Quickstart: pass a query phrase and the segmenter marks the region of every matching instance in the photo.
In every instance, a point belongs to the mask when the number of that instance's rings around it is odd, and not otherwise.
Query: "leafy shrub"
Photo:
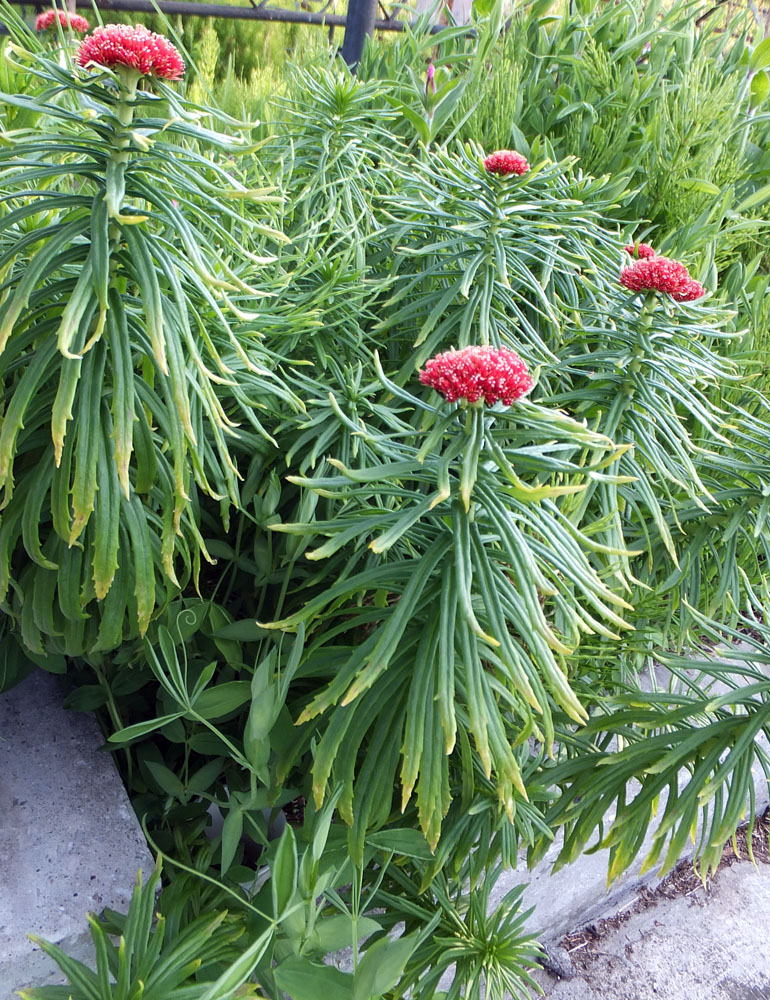
[[[250,190],[211,158],[211,150],[239,151],[231,137],[202,129],[160,79],[152,94],[108,71],[79,76],[43,57],[38,41],[25,33],[26,49],[11,45],[17,71],[25,69],[36,82],[32,93],[6,94],[7,104],[39,117],[35,128],[20,132],[3,152],[2,285],[0,374],[4,409],[0,465],[4,509],[0,540],[0,594],[31,652],[79,656],[111,650],[132,636],[144,634],[155,611],[199,575],[204,545],[197,522],[201,495],[238,504],[238,475],[228,442],[239,419],[256,435],[265,434],[252,402],[288,392],[255,341],[233,334],[238,320],[226,293],[253,292],[260,260],[282,235],[241,212],[243,200],[271,198],[270,189]],[[234,367],[240,368],[238,392],[215,392],[214,385],[228,386]],[[237,246],[238,262],[227,263]]]
[[[664,27],[650,60],[670,73],[682,46],[693,45],[692,72],[714,98],[709,120],[720,123],[746,47],[724,48],[724,77],[695,50],[703,43],[679,7],[636,12],[625,50],[609,14],[587,3],[576,20],[548,18],[543,4],[513,22],[537,56],[538,74],[520,76],[543,100],[526,101],[529,170],[508,177],[489,173],[478,138],[456,141],[496,41],[500,9],[477,42],[452,28],[438,38],[435,105],[421,75],[435,39],[409,33],[383,53],[370,46],[358,79],[326,66],[292,76],[280,123],[267,141],[235,147],[236,124],[183,100],[168,86],[138,93],[131,135],[109,76],[81,77],[38,55],[30,91],[8,99],[31,120],[5,157],[5,311],[21,306],[1,362],[9,413],[29,372],[43,371],[16,439],[16,475],[41,503],[13,516],[19,489],[4,509],[13,643],[68,653],[74,708],[101,708],[136,805],[167,871],[161,911],[177,933],[227,909],[208,968],[176,968],[181,996],[199,997],[231,969],[237,928],[261,992],[310,1000],[313,978],[345,996],[434,995],[452,957],[458,962],[451,995],[523,995],[537,950],[523,924],[518,891],[486,915],[492,884],[525,850],[534,862],[563,830],[562,864],[595,842],[610,848],[612,878],[638,855],[661,794],[669,797],[646,864],[672,865],[699,812],[704,820],[698,848],[705,869],[713,867],[752,794],[751,764],[769,765],[755,738],[770,729],[761,639],[740,662],[702,652],[703,640],[733,641],[754,627],[764,639],[770,421],[730,294],[761,328],[762,260],[739,261],[724,225],[729,209],[705,205],[700,223],[673,219],[681,192],[714,198],[707,185],[636,190],[642,145],[633,128],[624,139],[613,101],[637,86],[644,39]],[[106,372],[67,423],[71,467],[85,477],[90,444],[120,490],[113,446],[115,376],[110,341],[77,323],[65,357],[54,342],[81,279],[89,323],[103,306],[91,277],[95,205],[117,205],[115,150],[136,152],[124,174],[132,220],[116,208],[104,325],[125,314],[137,417],[157,478],[140,490],[140,447],[128,453],[129,504],[120,501],[124,541],[142,510],[155,597],[141,615],[126,598],[112,646],[95,649],[91,637],[114,589],[123,600],[133,576],[100,595],[90,588],[100,488],[81,534],[88,547],[70,554],[71,520],[59,523],[37,480],[58,477],[49,419],[67,363]],[[658,199],[656,251],[684,246],[699,297],[678,302],[661,288],[637,293],[618,279],[629,259],[619,218],[641,229],[637,209]],[[508,360],[529,391],[452,400],[425,364],[453,347]],[[594,125],[613,137],[618,177],[593,179],[574,157],[553,155],[568,134],[590,145]],[[152,351],[158,298],[164,318],[161,344],[178,337],[192,402]],[[669,157],[687,102],[674,88],[657,155]],[[95,934],[104,945],[99,989],[121,961],[103,935],[122,930],[115,916]],[[639,674],[660,663],[670,670],[671,690],[647,692]],[[324,954],[350,943],[353,972],[322,965]],[[61,595],[89,619],[71,641]],[[55,270],[40,267],[47,239],[67,247]],[[577,65],[578,45],[593,51],[594,80]],[[707,150],[704,130],[697,149],[713,171],[729,166]],[[569,112],[573,83],[593,90]],[[719,246],[733,263],[718,287]],[[272,837],[283,813],[298,826]],[[81,577],[57,575],[79,557]],[[23,564],[39,553],[59,568]],[[756,77],[764,49],[747,55]],[[58,484],[66,501],[79,480]]]

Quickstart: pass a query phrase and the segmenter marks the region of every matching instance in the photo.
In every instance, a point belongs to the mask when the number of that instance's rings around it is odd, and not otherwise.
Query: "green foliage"
[[[414,997],[433,997],[438,986],[445,986],[448,972],[452,981],[445,995],[448,1000],[455,1000],[462,996],[476,1000],[483,996],[509,996],[521,1000],[530,996],[530,991],[543,992],[529,974],[536,966],[541,952],[532,935],[526,933],[525,924],[532,911],[521,913],[520,905],[525,886],[517,886],[506,893],[494,908],[490,908],[490,896],[502,872],[500,867],[486,868],[480,881],[461,891],[456,882],[440,877],[432,879],[430,891],[425,892],[409,874],[398,869],[392,869],[382,900],[391,910],[408,914],[406,922],[407,931],[413,922],[426,921],[432,913],[436,926],[433,937],[422,942],[407,964],[401,989],[411,989]]]
[[[250,980],[246,993],[311,1000],[332,990],[346,998],[526,995],[537,954],[517,889],[487,913],[501,869],[540,857],[563,830],[562,864],[595,845],[609,848],[612,879],[638,856],[659,804],[662,818],[644,865],[672,866],[693,828],[704,874],[718,863],[723,845],[753,801],[752,765],[770,766],[756,737],[770,734],[764,660],[770,497],[770,415],[756,346],[767,339],[762,211],[768,195],[763,88],[768,49],[698,24],[695,6],[586,3],[572,16],[543,2],[517,9],[502,40],[500,7],[467,31],[408,32],[386,47],[369,44],[357,79],[319,55],[317,64],[259,77],[281,100],[245,91],[233,61],[221,86],[222,34],[201,36],[187,98],[165,84],[130,95],[111,74],[75,77],[15,25],[0,159],[3,351],[0,456],[7,454],[0,540],[7,580],[1,681],[40,661],[73,679],[72,708],[98,711],[166,876],[156,922],[139,888],[130,915],[94,925],[97,972],[59,960],[91,998],[165,967],[172,997],[224,997]],[[451,404],[419,381],[419,369],[436,352],[478,343],[516,350],[534,375],[532,395],[509,407]],[[693,304],[629,291],[618,283],[629,233],[683,257],[709,293]],[[532,168],[520,177],[487,174],[483,154],[509,144],[527,155]],[[271,121],[251,131],[205,107],[211,91],[227,94],[228,108]],[[201,967],[162,942],[194,941],[210,930]],[[129,954],[111,939],[138,925],[144,944]],[[352,971],[325,965],[326,955],[350,946]],[[708,647],[759,634],[748,652]],[[437,94],[425,91],[426,58],[436,66]]]
[[[270,944],[272,926],[244,948],[234,946],[245,930],[242,923],[228,918],[227,912],[205,915],[188,923],[182,932],[170,940],[166,940],[166,920],[161,914],[155,917],[155,899],[160,877],[160,865],[156,867],[150,879],[143,885],[140,871],[127,915],[108,912],[106,924],[90,916],[89,922],[96,958],[96,971],[67,956],[58,946],[37,938],[32,938],[57,963],[69,982],[69,987],[45,987],[20,991],[21,1000],[114,1000],[120,997],[139,996],[148,1000],[226,1000],[257,995],[254,988],[244,984]],[[209,971],[220,966],[225,967],[215,980],[205,981],[196,975],[201,968]],[[111,934],[119,935],[119,945],[112,941]]]
[[[545,3],[515,9],[504,37],[491,56],[483,83],[466,97],[462,111],[471,114],[459,133],[490,148],[512,147],[527,155],[532,142],[547,140],[556,159],[575,155],[586,172],[596,176],[611,174],[614,183],[625,182],[621,216],[633,225],[644,221],[660,252],[697,253],[708,265],[716,258],[721,269],[752,250],[764,231],[764,220],[742,203],[765,186],[770,163],[765,156],[767,120],[761,50],[750,57],[751,15],[746,11],[727,23],[692,2],[629,4],[615,7],[599,2],[584,3],[574,12]]]
[[[115,649],[125,639],[144,634],[155,611],[199,575],[201,554],[208,556],[196,521],[201,496],[212,496],[224,504],[238,503],[238,473],[229,447],[237,421],[243,420],[250,434],[266,435],[251,401],[288,393],[256,341],[233,333],[239,317],[229,304],[228,293],[251,293],[269,248],[286,237],[269,227],[269,207],[262,218],[244,216],[245,201],[274,201],[271,187],[248,188],[211,157],[212,150],[239,151],[233,138],[203,128],[180,106],[172,89],[158,82],[158,94],[136,90],[136,83],[107,72],[73,78],[71,71],[43,58],[35,38],[24,36],[31,49],[11,43],[13,65],[36,80],[33,92],[3,95],[8,105],[39,117],[35,128],[16,127],[1,152],[3,203],[0,238],[3,278],[0,312],[0,376],[4,417],[0,441],[0,483],[3,489],[3,522],[0,531],[0,598],[20,625],[26,647],[38,654],[87,655]],[[229,385],[235,367],[240,368],[238,394],[214,390]]]

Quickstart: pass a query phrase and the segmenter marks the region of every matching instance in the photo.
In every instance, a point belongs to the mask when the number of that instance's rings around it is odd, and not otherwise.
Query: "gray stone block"
[[[21,986],[63,983],[56,966],[27,936],[30,932],[47,939],[84,961],[90,956],[90,939],[85,918],[88,911],[100,913],[106,907],[126,911],[138,868],[149,874],[154,863],[109,752],[97,751],[105,740],[92,716],[63,709],[64,688],[58,678],[38,670],[19,685],[0,696],[0,1000],[10,1000]]]

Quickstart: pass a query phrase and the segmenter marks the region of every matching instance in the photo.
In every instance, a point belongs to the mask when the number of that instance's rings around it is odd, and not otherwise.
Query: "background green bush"
[[[662,793],[668,796],[648,864],[673,865],[698,816],[705,818],[697,849],[705,872],[715,866],[752,793],[751,765],[769,763],[754,737],[770,730],[765,620],[770,472],[765,362],[766,75],[770,54],[751,19],[699,21],[699,5],[580,4],[573,13],[539,2],[513,11],[504,35],[502,7],[477,20],[478,37],[450,28],[436,38],[413,32],[368,48],[356,79],[331,59],[320,31],[292,68],[232,62],[223,32],[196,25],[191,49],[200,74],[141,98],[135,126],[156,145],[133,141],[125,189],[130,219],[113,219],[107,315],[129,315],[127,366],[155,480],[132,460],[117,522],[101,506],[111,489],[96,485],[82,552],[71,502],[95,427],[98,464],[114,487],[116,372],[99,337],[82,362],[51,349],[94,243],[118,130],[108,81],[78,83],[16,23],[4,75],[0,320],[11,329],[0,363],[8,453],[36,506],[25,514],[7,494],[0,531],[8,583],[2,668],[7,683],[33,663],[68,673],[73,709],[99,709],[138,812],[166,867],[160,907],[169,926],[200,943],[206,919],[222,920],[200,967],[166,955],[181,996],[223,1000],[253,973],[263,994],[311,1000],[329,988],[353,997],[435,996],[450,953],[458,963],[453,994],[522,995],[536,950],[522,922],[518,892],[487,916],[488,895],[502,867],[539,858],[563,829],[562,864],[595,842],[611,848],[611,877],[634,861]],[[528,401],[483,415],[450,408],[418,382],[418,369],[435,352],[469,344],[508,345],[526,359],[538,382]],[[642,238],[686,262],[710,293],[694,305],[630,295],[617,283],[626,241]],[[69,368],[103,364],[106,375],[73,388],[74,480],[60,483],[58,509],[37,480],[62,477],[50,436],[50,409]],[[195,444],[184,443],[185,393],[168,391],[150,343],[156,281],[167,338],[189,323],[197,336],[180,340],[179,371],[194,377]],[[92,571],[104,524],[124,535],[111,589],[97,594]],[[500,180],[482,170],[482,152],[516,146],[533,166],[523,178]],[[107,932],[151,934],[153,919],[140,892],[127,921],[109,914]],[[84,997],[123,961],[106,946],[103,971],[64,966]],[[356,953],[356,972],[323,971],[322,955],[349,943]],[[639,678],[658,663],[682,683],[648,692]],[[121,616],[111,643],[98,640],[113,587]],[[263,119],[251,130],[204,106],[213,95],[230,113]],[[227,371],[196,364],[197,338],[226,362]],[[37,266],[57,239],[68,249],[54,270]],[[138,607],[137,571],[152,579],[154,599]],[[437,94],[425,93],[426,58],[436,64]],[[212,283],[189,268],[197,245]],[[750,652],[708,652],[744,638]],[[182,534],[164,525],[177,503]],[[271,837],[285,812],[297,826]],[[94,283],[88,324],[103,303]],[[402,921],[405,935],[391,942],[385,933]],[[99,121],[75,112],[88,100]]]

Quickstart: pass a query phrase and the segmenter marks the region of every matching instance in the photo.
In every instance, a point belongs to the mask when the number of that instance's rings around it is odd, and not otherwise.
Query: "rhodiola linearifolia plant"
[[[749,669],[752,685],[713,700],[698,685],[705,674],[729,676],[729,667],[672,655],[667,631],[646,632],[638,598],[674,591],[677,572],[693,580],[714,553],[734,567],[730,523],[749,501],[718,495],[713,480],[726,492],[737,439],[759,457],[761,426],[719,400],[719,387],[740,373],[721,356],[723,315],[683,266],[634,245],[630,260],[613,230],[602,184],[534,156],[532,168],[513,150],[485,158],[475,146],[433,152],[418,163],[373,131],[374,156],[351,140],[369,118],[357,84],[317,74],[296,117],[313,116],[319,150],[306,143],[297,162],[297,201],[283,217],[292,240],[324,199],[311,185],[314,156],[326,157],[325,135],[340,141],[339,155],[325,159],[330,196],[358,161],[371,181],[386,178],[361,215],[356,196],[339,215],[329,210],[335,240],[303,232],[307,253],[327,254],[323,282],[308,268],[302,288],[313,336],[284,323],[287,300],[262,302],[237,333],[266,332],[266,349],[291,337],[318,366],[297,365],[285,377],[308,411],[295,419],[288,407],[263,420],[281,449],[257,442],[245,494],[253,501],[235,541],[221,598],[243,618],[227,633],[231,663],[246,661],[235,635],[260,639],[252,685],[234,680],[209,719],[196,699],[216,668],[194,622],[164,632],[149,666],[160,683],[151,718],[135,709],[113,742],[148,739],[132,750],[165,850],[197,851],[202,871],[213,862],[240,900],[239,878],[248,879],[241,834],[247,832],[266,847],[264,809],[301,791],[352,828],[332,823],[337,851],[350,859],[356,915],[365,881],[386,891],[364,894],[370,906],[386,905],[382,928],[408,916],[409,930],[429,927],[439,899],[444,928],[459,950],[459,976],[476,990],[483,975],[497,992],[522,980],[527,953],[512,910],[484,923],[485,894],[499,858],[513,864],[522,841],[538,856],[560,825],[568,831],[561,860],[575,858],[613,804],[618,816],[606,838],[616,875],[637,853],[661,791],[669,789],[666,816],[651,857],[671,862],[701,808],[711,811],[701,848],[712,865],[746,801],[756,734],[767,724],[767,682]],[[271,996],[297,991],[303,974],[330,977],[313,960],[319,952],[296,937],[273,950],[257,974]],[[638,633],[643,652],[689,674],[686,694],[625,692]],[[366,250],[355,254],[372,297],[339,296],[348,260],[340,228],[359,219]],[[434,989],[442,959],[425,939],[402,947],[408,982]],[[316,863],[294,860],[288,835],[281,850],[306,902],[323,891],[308,877]],[[226,814],[220,843],[199,848],[209,801]],[[410,858],[401,872],[372,867],[374,847],[387,844]],[[761,464],[758,460],[750,496],[761,540]],[[242,316],[248,291],[222,289]],[[347,879],[325,897],[345,906]],[[693,776],[680,796],[676,785],[681,765]],[[645,792],[631,801],[626,788],[639,779]],[[694,606],[698,627],[720,633]],[[419,823],[435,851],[415,832],[402,825]],[[265,655],[283,631],[285,648]],[[288,155],[273,172],[292,174]],[[647,515],[658,506],[664,527]]]
[[[331,458],[340,475],[333,477],[291,477],[291,481],[335,501],[334,517],[311,524],[275,524],[273,531],[328,536],[330,541],[304,554],[313,561],[328,560],[323,591],[294,614],[269,626],[292,629],[306,621],[315,622],[304,669],[318,676],[324,662],[335,666],[332,680],[304,708],[298,722],[329,714],[314,760],[314,795],[322,802],[330,774],[345,778],[339,812],[352,824],[359,853],[367,826],[387,819],[399,754],[402,811],[416,786],[421,826],[434,847],[450,802],[447,755],[454,749],[459,727],[472,737],[488,778],[493,770],[501,802],[512,819],[516,793],[526,799],[507,714],[521,717],[521,732],[552,745],[551,701],[578,722],[586,716],[567,679],[563,657],[573,649],[582,630],[627,628],[622,613],[625,602],[604,585],[583,552],[598,547],[560,515],[554,498],[585,488],[585,480],[616,458],[613,444],[560,412],[518,401],[533,385],[522,362],[507,348],[472,348],[440,355],[424,371],[424,378],[455,405],[444,411],[380,376],[402,412],[392,411],[386,430],[360,423],[371,460],[349,468]],[[375,729],[360,775],[353,766],[369,725]],[[340,648],[339,605],[344,599],[349,648]],[[581,468],[571,459],[587,447],[594,451],[594,461]],[[365,540],[374,556],[362,561],[360,546]],[[374,597],[356,608],[358,593]],[[362,642],[351,642],[360,629]]]
[[[515,637],[545,688],[556,680],[539,640],[535,605],[517,620],[506,597],[516,559],[530,546],[529,583],[558,643],[575,624],[582,641],[560,655],[585,711],[629,680],[639,666],[664,653],[681,614],[686,636],[696,642],[700,625],[676,596],[677,579],[694,588],[714,553],[725,571],[709,611],[729,617],[747,596],[733,543],[736,510],[722,508],[709,483],[718,469],[725,473],[749,439],[757,442],[762,424],[735,407],[729,412],[718,404],[720,389],[742,375],[724,355],[726,314],[684,266],[642,247],[642,260],[629,260],[589,196],[600,187],[548,164],[530,171],[510,152],[489,159],[485,171],[478,149],[438,152],[414,169],[388,207],[389,226],[378,238],[375,262],[389,236],[393,251],[388,278],[396,291],[383,302],[381,378],[391,394],[377,407],[368,385],[341,394],[330,410],[327,401],[309,402],[309,426],[322,427],[320,406],[336,414],[343,429],[325,439],[326,452],[345,448],[355,461],[331,462],[342,475],[309,474],[289,479],[317,495],[316,520],[274,525],[272,529],[308,540],[317,532],[330,541],[304,552],[321,570],[308,581],[321,589],[316,599],[276,624],[289,630],[304,621],[311,637],[304,668],[317,684],[328,676],[328,688],[298,701],[300,722],[321,718],[323,737],[314,758],[314,790],[319,798],[330,775],[346,782],[341,805],[359,843],[366,823],[385,821],[388,774],[401,773],[403,809],[415,787],[422,828],[433,842],[459,773],[440,755],[453,745],[441,723],[442,694],[429,684],[456,683],[458,747],[473,738],[483,773],[500,774],[490,733],[504,726],[522,772],[530,757],[529,736],[551,738],[531,701],[523,730],[514,698],[503,699],[499,684],[505,670],[523,704],[528,695],[492,639]],[[475,444],[515,435],[529,405],[519,401],[484,430],[466,414],[464,444],[453,445],[462,461],[450,488],[450,513],[441,515],[442,490],[430,491],[445,476],[441,440],[452,424],[415,416],[414,368],[445,343],[510,345],[539,367],[544,405],[556,404],[606,435],[595,447],[570,424],[558,458],[574,453],[571,481],[558,463],[539,467],[538,487],[553,473],[536,508],[579,534],[582,552],[566,595],[563,568],[544,586],[532,565],[553,565],[562,542],[521,517],[512,489],[498,483],[481,502],[485,476],[502,472],[505,449],[481,464],[473,495],[469,543],[461,541]],[[640,630],[617,632],[581,615],[585,563],[615,599],[643,607],[620,615]],[[553,731],[564,746],[574,740],[566,704],[551,686],[546,696],[558,707]],[[759,506],[766,460],[756,443],[755,495]],[[503,496],[500,535],[484,521]],[[508,465],[519,476],[531,457],[527,446]],[[504,543],[509,526],[530,528],[516,546]],[[450,526],[449,558],[431,544]],[[477,646],[480,671],[463,639],[465,625]],[[446,615],[456,611],[466,624],[446,629]],[[522,804],[508,759],[512,801]],[[514,169],[498,178],[492,168],[509,162]],[[672,820],[680,833],[686,809]],[[762,546],[761,509],[755,530]],[[647,617],[663,606],[659,623]],[[500,558],[499,577],[488,566]]]
[[[78,47],[74,65],[59,65],[10,13],[16,40],[8,46],[8,59],[37,82],[37,92],[3,95],[5,102],[39,115],[36,128],[5,131],[0,158],[2,173],[0,356],[4,417],[0,439],[0,483],[4,492],[0,542],[0,595],[8,612],[19,622],[24,645],[34,653],[80,655],[112,650],[128,638],[145,633],[156,609],[198,575],[204,546],[198,508],[207,496],[227,507],[238,502],[238,472],[232,456],[232,436],[270,438],[258,416],[275,398],[299,407],[254,336],[236,336],[233,327],[243,317],[228,297],[239,292],[256,296],[260,270],[283,235],[269,226],[273,190],[248,188],[238,180],[235,161],[248,147],[236,134],[207,129],[177,96],[172,85],[184,72],[183,60],[170,42],[140,26],[113,25],[96,29]]]
[[[625,484],[597,484],[564,504],[578,520],[588,510],[597,511],[606,543],[620,554],[628,532],[632,549],[654,554],[653,580],[682,581],[699,604],[697,578],[716,578],[691,547],[693,531],[704,542],[704,515],[711,518],[712,544],[726,556],[728,565],[709,599],[710,613],[728,613],[742,601],[735,551],[719,543],[720,521],[726,514],[704,482],[736,462],[742,467],[748,438],[752,443],[755,494],[760,504],[767,462],[762,447],[763,403],[746,409],[722,400],[723,393],[745,381],[742,369],[730,358],[732,314],[714,297],[702,298],[702,288],[680,263],[658,255],[629,263],[620,284],[620,248],[606,222],[613,218],[603,182],[579,177],[545,162],[498,191],[480,176],[471,149],[457,157],[439,153],[418,167],[400,195],[404,215],[394,206],[387,234],[397,249],[391,278],[395,292],[387,299],[381,326],[390,344],[412,341],[419,364],[447,338],[461,345],[473,341],[509,344],[531,362],[541,364],[540,381],[555,403],[583,417],[613,440],[634,444],[618,461]],[[646,584],[630,600],[635,603],[649,595],[650,573],[641,557],[632,568],[627,557],[617,555],[618,583],[626,589],[641,574]],[[407,357],[397,381],[410,377],[413,360]],[[676,511],[684,502],[687,514],[680,521]],[[685,570],[678,569],[680,544]],[[742,556],[753,563],[750,547]],[[760,523],[757,545],[764,545]]]
[[[340,393],[333,407],[343,439],[352,429],[357,445],[345,462],[329,457],[341,475],[291,475],[288,480],[319,496],[326,516],[314,520],[273,524],[272,531],[306,538],[323,535],[330,540],[303,553],[319,570],[310,581],[319,596],[300,600],[300,610],[269,625],[291,630],[307,622],[310,639],[301,672],[330,684],[300,705],[299,723],[320,719],[321,734],[313,765],[314,795],[322,802],[330,776],[344,781],[338,810],[353,826],[353,848],[359,858],[367,826],[387,820],[395,775],[399,771],[405,810],[416,787],[420,824],[434,846],[451,799],[449,759],[461,730],[464,745],[471,737],[487,777],[494,773],[500,799],[510,818],[526,796],[516,752],[531,734],[551,748],[553,740],[552,704],[578,722],[585,714],[567,679],[566,660],[583,631],[602,630],[612,637],[625,627],[624,600],[603,583],[601,561],[615,555],[560,515],[557,499],[584,488],[618,453],[611,441],[557,411],[524,402],[507,380],[521,376],[521,386],[532,387],[523,363],[507,348],[478,345],[435,359],[436,383],[452,405],[445,411],[392,380],[383,369],[396,367],[400,383],[417,376],[406,355],[407,339],[394,335],[396,309],[386,309],[391,333],[380,364],[380,402],[366,405],[378,385],[358,389],[356,402]],[[546,216],[580,211],[553,169],[527,187],[464,154],[437,162],[452,184],[471,177],[470,204],[478,190],[494,205],[532,205],[533,227],[550,228]],[[485,248],[479,224],[472,230],[490,287],[497,274],[493,247]],[[523,302],[536,276],[512,260],[513,295]],[[407,199],[405,210],[418,235],[424,220]],[[317,420],[313,386],[307,385],[308,423]],[[447,219],[454,206],[439,196],[436,202]],[[568,252],[577,252],[578,236],[567,233]],[[511,736],[512,715],[522,722],[516,738]],[[423,282],[422,294],[432,297],[430,277]],[[439,264],[453,267],[449,249]],[[591,260],[584,250],[579,257],[588,270]],[[474,384],[482,371],[491,383]]]

